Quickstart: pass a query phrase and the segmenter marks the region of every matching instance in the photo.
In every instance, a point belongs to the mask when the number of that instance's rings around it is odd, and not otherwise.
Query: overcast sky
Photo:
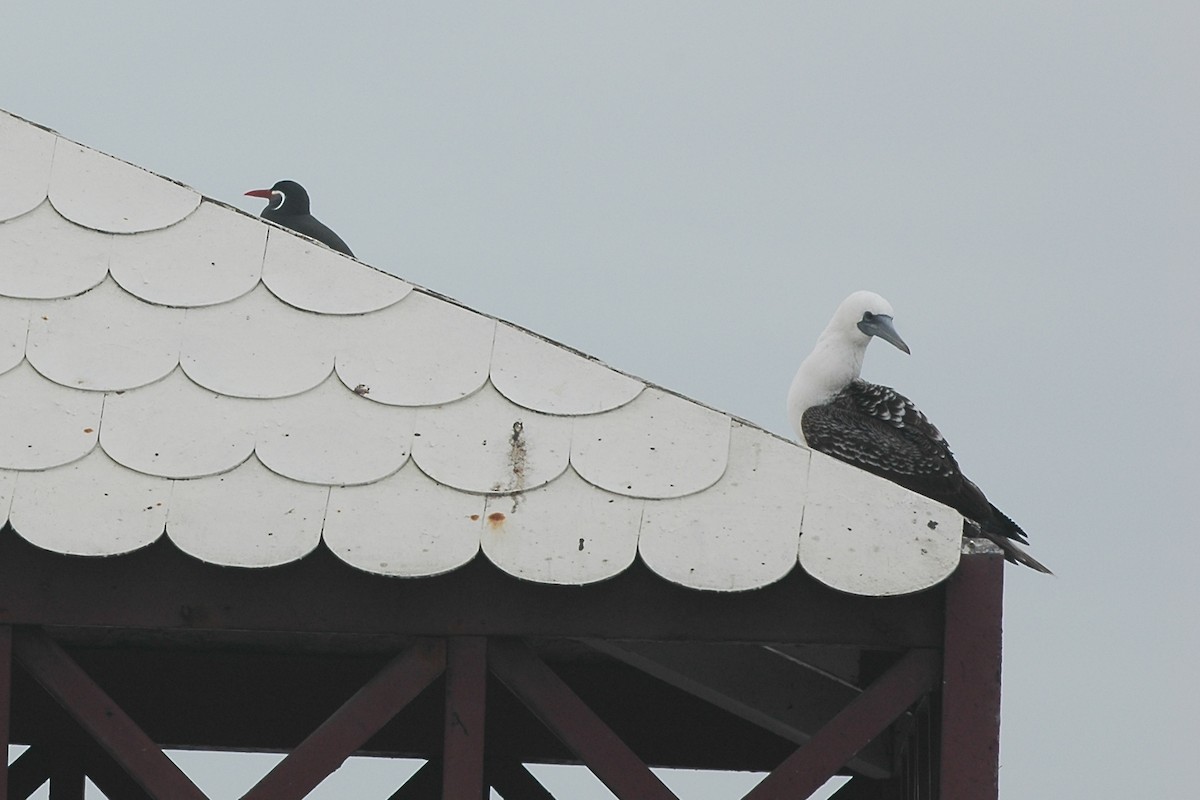
[[[1200,5],[1194,2],[822,3],[584,3],[6,2],[0,27],[0,107],[257,214],[263,204],[241,193],[291,177],[310,189],[315,214],[340,233],[362,260],[597,356],[614,366],[789,436],[783,403],[792,375],[841,298],[864,287],[888,296],[912,355],[874,344],[863,375],[907,393],[946,434],[967,474],[1030,533],[1033,552],[1059,574],[1007,571],[1001,785],[1003,798],[1187,797],[1194,793],[1200,645],[1195,449],[1200,443]],[[696,800],[736,796],[735,790],[705,781],[685,789]],[[573,797],[591,798],[580,777],[565,775]],[[199,778],[215,792],[226,775]]]

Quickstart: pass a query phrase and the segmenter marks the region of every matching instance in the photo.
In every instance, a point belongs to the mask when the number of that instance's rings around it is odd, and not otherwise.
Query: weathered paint
[[[566,415],[589,415],[611,410],[632,401],[645,388],[643,383],[562,347],[508,325],[497,326],[491,366],[491,380],[496,389],[512,402],[529,409],[549,414]]]
[[[205,478],[174,482],[167,522],[167,534],[181,550],[203,561],[220,565],[246,567],[270,567],[297,560],[313,550],[319,544],[329,493],[329,487],[296,483],[272,473],[252,458],[232,472]]]
[[[109,393],[105,399],[101,445],[114,461],[126,468],[150,475],[179,479],[196,478],[229,471],[249,458],[254,448],[263,413],[268,407],[253,401],[218,394],[198,386],[178,368],[162,381],[132,391]]]
[[[21,473],[14,492],[9,519],[23,538],[44,549],[72,555],[109,556],[130,552],[155,542],[164,532],[172,486],[171,481],[120,468],[97,448],[86,457],[67,465],[48,470]]]
[[[681,498],[647,501],[639,546],[642,558],[651,569],[670,581],[694,588],[723,591],[749,590],[775,582],[794,568],[805,498],[809,451],[771,437],[737,422],[733,426],[728,469],[721,481],[707,490]]]
[[[188,310],[185,321],[181,363],[188,376],[198,384],[223,395],[252,398],[279,398],[309,390],[321,383],[332,372],[337,345],[335,337],[335,318],[300,311],[280,302],[261,284],[254,291],[229,303]]]
[[[571,463],[584,479],[608,491],[629,496],[658,498],[679,497],[701,491],[715,484],[725,472],[728,456],[731,419],[727,416],[658,389],[648,388],[632,402],[604,414],[580,418],[576,423],[571,452]]]
[[[177,307],[192,308],[229,302],[251,291],[262,277],[264,248],[267,240],[267,229],[253,218],[211,202],[204,202],[196,211],[181,222],[168,228],[136,235],[112,236],[112,251],[109,269],[113,278],[124,290],[146,302]]]
[[[381,481],[364,486],[332,488],[324,526],[324,539],[327,547],[345,562],[363,571],[402,577],[426,577],[449,572],[473,560],[479,552],[481,519],[485,506],[484,497],[458,491],[433,481],[411,462],[396,473]]]
[[[370,387],[369,399],[391,405],[424,406],[454,402],[477,391],[486,382],[496,322],[492,319],[421,292],[413,292],[396,304],[377,312],[345,321],[337,363],[337,374],[348,387],[363,385]]]
[[[111,233],[136,233],[168,227],[184,219],[200,205],[201,196],[192,189],[164,179],[150,172],[78,144],[59,138],[54,149],[48,193],[51,202],[63,217],[81,226]]]
[[[260,460],[272,471],[297,481],[329,485],[351,485],[373,483],[397,471],[408,459],[417,411],[373,403],[345,386],[332,374],[323,384],[308,392],[271,402],[269,414],[265,414],[256,436],[256,451]]]
[[[114,236],[95,232],[72,224],[62,218],[47,201],[21,217],[0,224],[0,295],[16,298],[45,299],[68,297],[84,292],[100,283],[106,277]]]
[[[20,365],[24,357],[30,318],[34,304],[26,301],[0,297],[0,375]]]
[[[412,286],[388,274],[372,269],[366,269],[346,256],[282,229],[272,228],[269,233],[262,271],[262,281],[279,299],[299,309],[325,314],[361,314],[385,308],[398,302],[411,292]]]
[[[25,361],[16,368],[0,376],[0,460],[0,469],[31,470],[46,469],[68,463],[84,456],[95,446],[104,396],[99,393],[67,388],[45,380]]]
[[[488,497],[486,509],[488,520],[482,531],[482,547],[489,560],[506,572],[522,579],[551,584],[583,585],[613,577],[627,568],[636,557],[640,523],[644,501],[600,491],[586,483],[571,469],[547,486],[515,496]]]
[[[567,468],[572,436],[572,419],[538,414],[512,405],[488,385],[470,397],[452,404],[418,411],[413,446],[413,458],[424,472],[439,482],[467,492],[506,494],[536,488],[554,479]]]
[[[49,188],[51,162],[57,136],[0,110],[0,186],[3,190],[0,194],[0,221],[10,219],[30,211],[45,200]]]
[[[110,279],[75,297],[39,304],[39,312],[31,316],[25,353],[29,362],[41,375],[63,386],[100,391],[137,388],[163,378],[178,366],[185,310],[143,303],[127,293]]]
[[[932,586],[950,576],[959,562],[963,520],[956,511],[824,455],[812,453],[808,485],[809,498],[805,508],[799,552],[800,563],[809,574],[833,588],[852,593],[878,596],[908,593]]]

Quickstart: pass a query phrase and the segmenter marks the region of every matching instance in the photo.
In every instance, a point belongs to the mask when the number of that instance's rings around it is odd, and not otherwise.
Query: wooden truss
[[[868,599],[838,595],[799,573],[757,592],[722,595],[685,591],[640,568],[594,587],[550,587],[519,582],[480,562],[443,577],[418,581],[378,578],[349,569],[325,552],[292,566],[259,571],[229,570],[190,560],[165,543],[113,560],[74,559],[38,551],[7,531],[0,533],[0,744],[29,744],[18,760],[0,768],[0,800],[20,800],[50,780],[52,800],[79,800],[87,775],[108,798],[199,800],[206,797],[163,752],[163,747],[283,750],[289,754],[243,796],[247,800],[301,799],[351,755],[416,756],[428,762],[390,798],[486,798],[489,786],[507,800],[551,797],[523,765],[539,761],[583,763],[621,799],[666,800],[675,796],[646,765],[768,770],[746,800],[807,797],[835,774],[853,775],[837,800],[984,800],[997,797],[1002,558],[992,554],[968,556],[946,586],[913,597]]]

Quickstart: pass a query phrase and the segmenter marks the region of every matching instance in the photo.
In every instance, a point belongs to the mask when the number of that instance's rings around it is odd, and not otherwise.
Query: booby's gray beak
[[[877,314],[869,320],[864,320],[857,323],[860,330],[868,336],[876,336],[890,343],[907,354],[911,354],[910,349],[900,336],[895,329],[892,317],[887,315]]]

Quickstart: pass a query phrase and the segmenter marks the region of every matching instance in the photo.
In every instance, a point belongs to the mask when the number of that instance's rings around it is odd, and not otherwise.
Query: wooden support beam
[[[604,722],[525,644],[517,641],[492,639],[489,644],[488,660],[493,672],[563,743],[567,745],[620,800],[679,800]]]
[[[745,796],[744,800],[781,800],[808,797],[825,783],[857,752],[935,685],[939,669],[938,653],[928,650],[911,650],[889,670],[872,684],[856,699]]]
[[[589,646],[797,744],[805,744],[820,727],[860,694],[860,690],[825,676],[769,648],[742,644],[715,645],[669,642],[615,642],[599,640],[585,640]],[[848,762],[848,768],[872,778],[889,777],[893,771],[890,750],[881,742],[870,745]]]
[[[75,558],[41,550],[15,534],[0,537],[0,620],[31,625],[188,631],[234,631],[241,635],[287,631],[298,633],[399,637],[452,631],[457,635],[658,639],[664,630],[681,640],[710,641],[804,642],[895,649],[942,646],[941,591],[932,591],[894,597],[860,597],[829,590],[798,568],[775,583],[750,592],[698,592],[666,581],[638,562],[613,578],[583,587],[539,584],[507,575],[483,557],[441,576],[408,580],[372,575],[349,567],[324,546],[288,566],[236,571],[203,562],[179,551],[167,537],[135,552],[111,558]],[[289,603],[264,603],[264,596],[289,597]]]
[[[442,771],[440,762],[433,760],[429,760],[410,777],[388,800],[440,800],[441,794],[441,777]]]
[[[207,800],[205,796],[120,707],[98,686],[87,675],[56,642],[39,629],[19,628],[14,633],[14,655],[30,675],[153,797],[159,800]]]
[[[554,800],[553,796],[519,761],[490,761],[487,768],[488,779],[491,785],[501,796],[505,800]]]
[[[282,800],[303,798],[434,681],[445,670],[445,645],[443,640],[423,639],[393,659],[243,796],[243,800]]]
[[[484,637],[452,637],[447,641],[446,662],[446,691],[443,758],[443,784],[442,797],[446,800],[484,800],[485,794],[484,772],[485,716],[487,669],[487,643]]]
[[[945,637],[941,713],[940,797],[944,800],[996,800],[999,792],[998,785],[1004,559],[998,554],[964,558],[947,585]]]
[[[8,800],[8,751],[10,742],[11,696],[12,668],[12,627],[4,624],[0,629],[0,800]]]
[[[9,800],[26,800],[50,779],[51,771],[51,755],[48,745],[32,745],[8,767],[8,779]]]

